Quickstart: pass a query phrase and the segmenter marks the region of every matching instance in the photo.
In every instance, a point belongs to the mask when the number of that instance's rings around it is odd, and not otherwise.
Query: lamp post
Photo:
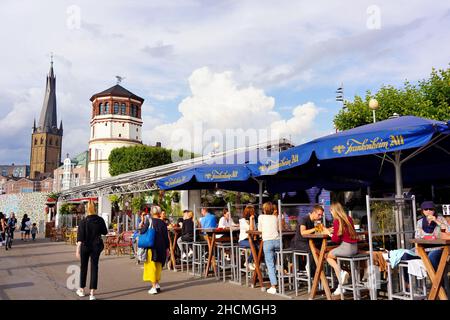
[[[379,104],[377,100],[375,99],[370,99],[369,104],[369,108],[372,109],[373,113],[373,120],[374,124],[376,122],[376,118],[375,111],[379,108]]]

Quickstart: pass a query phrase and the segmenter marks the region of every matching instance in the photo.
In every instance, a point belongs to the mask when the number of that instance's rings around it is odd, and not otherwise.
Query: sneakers
[[[158,282],[155,286],[156,289],[159,294],[161,291],[161,289],[159,284]]]
[[[191,258],[193,254],[193,252],[191,248],[188,253],[188,258]]]
[[[84,290],[80,288],[80,289],[77,290],[76,293],[79,297],[84,297],[85,295]]]
[[[276,294],[277,292],[276,288],[274,287],[272,287],[266,290],[266,292],[270,294]]]
[[[333,295],[341,295],[342,292],[342,294],[345,293],[345,288],[344,290],[341,286],[337,286],[339,287],[333,292]]]
[[[349,273],[346,271],[341,270],[340,276],[341,284],[347,284],[349,276]]]
[[[148,293],[154,295],[152,294],[157,294],[158,292],[156,288],[154,287],[152,287],[149,291],[148,289]]]
[[[89,298],[89,300],[96,300],[96,297],[95,296],[91,294]]]
[[[182,259],[185,259],[186,258],[186,254],[184,251],[181,256]]]
[[[245,261],[244,266],[245,267],[247,268],[247,266],[249,270],[253,271],[255,270],[255,266],[254,263],[248,263],[248,265]]]

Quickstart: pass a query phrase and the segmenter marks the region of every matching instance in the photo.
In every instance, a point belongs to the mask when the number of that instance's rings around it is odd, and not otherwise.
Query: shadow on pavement
[[[27,287],[34,286],[34,283],[32,282],[24,282],[20,283],[16,283],[3,285],[0,285],[0,299],[3,300],[11,300],[8,295],[4,291],[7,289],[11,289],[23,287]]]

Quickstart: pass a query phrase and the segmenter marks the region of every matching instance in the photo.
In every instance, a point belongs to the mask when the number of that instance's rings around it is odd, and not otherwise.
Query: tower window
[[[102,103],[99,104],[98,113],[99,115],[103,113],[102,105],[103,107]]]
[[[44,140],[43,137],[41,137],[40,142],[41,145],[44,144]]]
[[[119,105],[116,101],[114,104],[114,114],[119,114]]]
[[[120,137],[121,137],[121,134],[117,135]]]
[[[49,144],[50,145],[54,144],[53,143],[52,137],[51,139],[50,137]]]
[[[138,132],[138,128],[136,128],[136,132]]]
[[[126,107],[125,103],[122,103],[121,106],[121,113],[122,115],[126,115]]]
[[[107,122],[105,122],[105,126],[107,126]]]
[[[109,104],[107,101],[104,106],[104,114],[108,114],[109,112]]]
[[[57,139],[56,138],[55,145],[58,146],[59,140]]]
[[[37,139],[35,137],[34,141],[34,145],[37,145]]]
[[[122,123],[122,127],[126,126],[124,125],[126,124]]]

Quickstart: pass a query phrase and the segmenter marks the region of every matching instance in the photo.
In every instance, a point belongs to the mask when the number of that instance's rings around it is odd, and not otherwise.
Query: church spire
[[[56,80],[53,69],[53,54],[51,57],[51,64],[46,83],[46,90],[42,109],[40,115],[38,126],[40,132],[56,132],[57,128],[57,119],[56,96]]]

